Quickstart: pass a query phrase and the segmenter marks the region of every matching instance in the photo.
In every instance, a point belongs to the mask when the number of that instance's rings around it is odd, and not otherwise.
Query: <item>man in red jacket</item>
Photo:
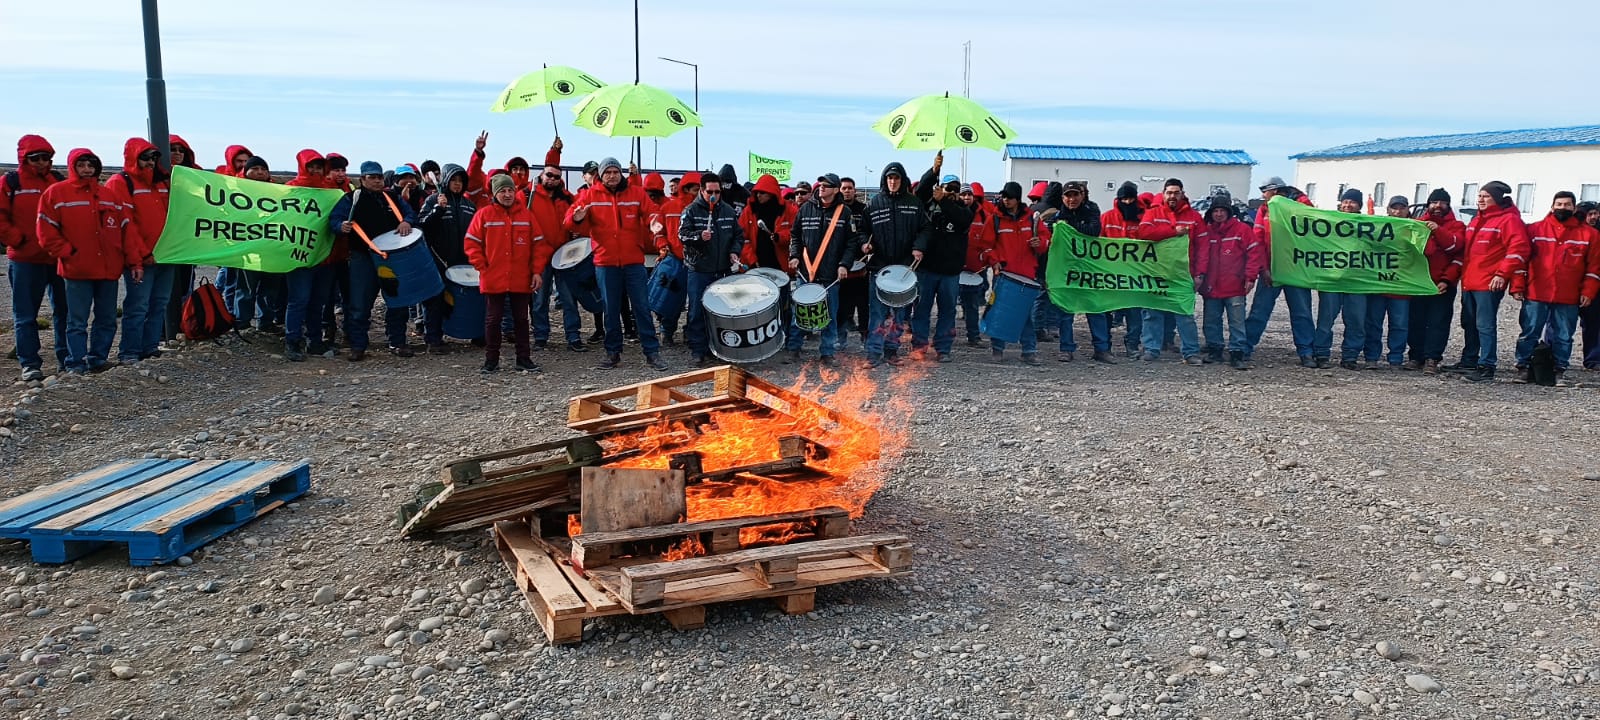
[[[1162,202],[1151,208],[1144,214],[1137,232],[1137,239],[1156,242],[1192,233],[1195,226],[1201,224],[1202,218],[1191,206],[1185,193],[1182,181],[1171,177],[1164,184]],[[1143,359],[1147,362],[1157,361],[1162,347],[1164,331],[1169,320],[1175,323],[1184,364],[1201,365],[1199,341],[1193,315],[1185,315],[1159,310],[1143,309]],[[1191,258],[1195,254],[1191,245]]]
[[[1207,356],[1203,362],[1220,362],[1223,349],[1222,320],[1226,312],[1228,328],[1227,348],[1230,367],[1247,371],[1251,366],[1243,359],[1248,346],[1245,330],[1246,297],[1252,289],[1264,260],[1262,247],[1250,227],[1235,217],[1231,195],[1224,190],[1213,195],[1204,223],[1195,227],[1190,241],[1199,247],[1194,255],[1197,261],[1193,271],[1197,290],[1203,298],[1204,331]]]
[[[566,220],[567,229],[576,234],[590,236],[594,243],[594,263],[605,309],[604,321],[606,358],[600,367],[608,369],[619,367],[624,342],[621,313],[623,298],[627,298],[634,315],[641,346],[649,366],[657,370],[666,370],[667,366],[661,359],[659,341],[648,310],[647,291],[648,274],[643,264],[644,253],[654,251],[653,234],[663,227],[643,189],[630,183],[617,159],[609,157],[599,163],[599,183],[592,187],[571,207]]]
[[[1524,303],[1520,317],[1521,333],[1515,349],[1519,383],[1530,381],[1529,361],[1535,346],[1549,327],[1554,336],[1552,344],[1558,376],[1568,369],[1579,310],[1592,304],[1600,290],[1600,233],[1576,215],[1576,197],[1571,191],[1560,191],[1554,197],[1552,210],[1545,219],[1529,227],[1531,252],[1525,267],[1513,274],[1511,296]]]
[[[519,371],[538,371],[540,367],[531,360],[529,311],[532,294],[542,287],[540,248],[545,247],[538,222],[531,210],[516,202],[517,190],[511,174],[500,174],[489,180],[492,203],[475,214],[465,236],[464,249],[471,263],[480,272],[480,291],[485,301],[485,360],[481,369],[483,373],[496,372],[502,343],[502,321],[509,304],[512,316],[516,366]]]
[[[1426,209],[1421,219],[1431,230],[1425,249],[1431,277],[1439,289],[1439,295],[1414,297],[1410,299],[1409,347],[1408,368],[1432,375],[1437,374],[1448,339],[1462,265],[1461,258],[1465,225],[1454,216],[1451,197],[1445,189],[1437,188],[1429,195]]]
[[[1007,181],[1000,193],[1000,200],[990,221],[983,226],[984,239],[982,243],[992,248],[987,257],[987,262],[995,271],[995,283],[1011,280],[1001,278],[1001,274],[1010,274],[1030,283],[1036,277],[1042,256],[1048,251],[1049,237],[1041,235],[1034,216],[1022,201],[1023,189],[1019,183]],[[1033,312],[1025,309],[1023,325],[1019,338],[1022,362],[1031,366],[1041,365],[1037,351],[1038,337],[1036,331]],[[1002,361],[1008,342],[990,337],[992,357],[997,362]]]
[[[1512,278],[1526,266],[1530,242],[1526,227],[1514,203],[1509,184],[1497,180],[1482,184],[1477,197],[1478,213],[1466,230],[1461,289],[1463,293],[1461,324],[1464,330],[1464,346],[1461,361],[1448,370],[1468,373],[1465,379],[1475,382],[1494,382],[1497,362],[1497,315],[1500,304]]]
[[[89,149],[79,148],[69,151],[68,164],[73,176],[50,186],[40,198],[37,231],[42,246],[58,261],[58,271],[65,280],[68,298],[67,371],[78,375],[110,368],[108,360],[116,330],[117,281],[126,271],[135,283],[143,281],[142,243],[132,231],[129,216],[112,192],[99,184],[102,162]],[[88,332],[91,309],[94,317],[92,338]]]
[[[135,282],[129,273],[124,276],[125,292],[122,315],[122,336],[118,360],[129,364],[159,355],[167,306],[171,295],[174,266],[154,263],[153,251],[165,225],[168,210],[169,182],[167,175],[158,168],[160,151],[146,139],[134,137],[125,142],[123,171],[111,177],[105,185],[128,214],[132,222],[130,234],[140,247],[137,256],[129,261],[143,265],[143,279]]]
[[[54,347],[58,368],[66,370],[68,350],[66,336],[68,310],[65,284],[57,271],[56,262],[39,242],[36,227],[40,197],[50,185],[66,177],[52,168],[54,149],[46,139],[37,135],[24,135],[19,139],[17,149],[18,169],[6,173],[0,180],[0,244],[6,246],[17,357],[22,369],[21,380],[28,382],[44,380],[37,318],[45,295],[50,297],[53,317]]]
[[[217,166],[215,172],[219,174],[236,177],[243,177],[247,163],[255,156],[248,148],[242,145],[229,145],[225,152],[225,164]]]
[[[1113,206],[1101,215],[1101,236],[1107,238],[1134,238],[1147,207],[1139,197],[1137,186],[1132,181],[1126,181],[1117,189]],[[1135,308],[1111,312],[1111,329],[1120,324],[1126,325],[1124,344],[1127,357],[1134,360],[1140,356],[1141,339],[1143,324],[1143,311]]]

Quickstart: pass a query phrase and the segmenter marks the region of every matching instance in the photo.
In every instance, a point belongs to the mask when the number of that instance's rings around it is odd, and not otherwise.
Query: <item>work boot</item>
[[[1068,351],[1061,351],[1058,355],[1058,362],[1067,363],[1073,362],[1075,358],[1075,353]]]
[[[1202,363],[1207,364],[1218,363],[1222,362],[1222,349],[1209,349],[1202,358]]]
[[[348,356],[348,361],[353,362],[357,362],[364,361],[366,357],[366,351],[363,349],[351,349]]]
[[[303,362],[307,360],[307,355],[302,349],[303,341],[286,342],[284,354],[285,359],[291,362]]]
[[[1331,358],[1327,357],[1316,357],[1314,360],[1314,366],[1319,369],[1327,369],[1331,367]]]
[[[1229,365],[1233,368],[1239,370],[1246,370],[1250,369],[1249,365],[1243,358],[1243,353],[1239,351],[1229,351]]]
[[[980,348],[985,347],[986,343],[980,338],[969,338],[966,343],[969,347]]]
[[[1204,364],[1204,361],[1198,356],[1191,356],[1184,358],[1183,363],[1192,366],[1199,366]]]
[[[517,370],[524,372],[540,372],[540,366],[535,363],[529,358],[518,358],[515,364]]]
[[[588,352],[589,348],[581,341],[576,341],[568,344],[569,351],[576,352]]]
[[[326,357],[332,357],[331,349],[326,343],[319,341],[313,341],[308,344],[306,351],[308,355],[312,355]]]
[[[1421,360],[1409,360],[1400,365],[1400,369],[1406,371],[1418,371],[1423,369],[1425,365],[1425,362]]]
[[[838,363],[834,355],[824,355],[819,358],[821,363],[826,366],[834,366]]]
[[[1479,383],[1491,383],[1495,381],[1495,368],[1491,367],[1478,367],[1470,374],[1466,375],[1464,379],[1470,382]]]
[[[1530,368],[1526,366],[1518,366],[1512,382],[1516,384],[1529,384],[1532,380],[1532,373]]]
[[[1004,362],[1004,351],[997,349],[991,349],[991,357],[994,362]]]
[[[444,355],[450,353],[450,348],[447,344],[441,343],[434,343],[426,345],[426,353],[430,355]]]
[[[1037,353],[1023,353],[1021,356],[1021,361],[1025,364],[1031,366],[1039,366],[1043,363],[1039,360]]]
[[[606,357],[599,366],[602,369],[614,369],[620,366],[620,353],[608,353]]]
[[[947,363],[952,362],[953,359],[950,352],[939,352],[936,357],[936,361],[940,363]]]
[[[1299,365],[1304,368],[1310,368],[1314,369],[1320,366],[1312,356],[1307,355],[1305,356],[1300,356],[1299,361]]]
[[[869,366],[872,368],[878,368],[885,364],[886,361],[883,355],[873,355],[868,358]]]
[[[1108,351],[1095,351],[1092,356],[1092,361],[1105,364],[1117,364],[1111,353]]]
[[[486,360],[480,368],[480,373],[485,374],[495,373],[498,369],[498,360]]]
[[[1439,361],[1429,359],[1425,363],[1422,370],[1423,374],[1431,376],[1437,375],[1439,371]]]
[[[665,371],[669,369],[669,367],[661,358],[659,354],[651,354],[646,356],[646,364],[653,369],[660,371]]]
[[[1473,373],[1477,370],[1477,366],[1475,362],[1469,362],[1463,360],[1459,362],[1447,365],[1440,365],[1439,369],[1447,372],[1469,374]]]
[[[1340,362],[1340,367],[1347,370],[1356,371],[1361,369],[1357,361],[1351,360],[1345,360]]]
[[[390,346],[389,350],[392,356],[403,358],[411,358],[415,356],[415,353],[407,346]]]

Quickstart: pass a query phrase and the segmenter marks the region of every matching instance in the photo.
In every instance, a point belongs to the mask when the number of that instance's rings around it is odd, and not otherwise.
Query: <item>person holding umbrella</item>
[[[669,369],[659,356],[660,348],[654,325],[648,315],[647,288],[648,274],[643,264],[644,253],[654,251],[653,233],[659,231],[660,221],[643,189],[623,175],[621,163],[608,156],[599,163],[599,184],[591,187],[576,200],[565,220],[566,229],[574,233],[592,238],[594,245],[593,259],[605,309],[604,326],[604,345],[607,355],[600,367],[610,370],[619,366],[624,343],[621,312],[624,296],[628,299],[634,314],[641,345],[648,365],[655,370]]]

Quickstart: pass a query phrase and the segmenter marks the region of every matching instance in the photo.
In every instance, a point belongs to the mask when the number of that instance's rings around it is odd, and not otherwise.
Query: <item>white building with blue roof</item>
[[[1082,146],[1073,145],[1007,144],[1005,154],[1007,179],[1022,184],[1025,193],[1040,181],[1068,182],[1075,180],[1086,182],[1093,200],[1104,210],[1110,209],[1117,188],[1126,180],[1135,183],[1141,192],[1161,193],[1165,180],[1171,176],[1181,179],[1189,196],[1196,200],[1208,196],[1219,189],[1225,189],[1237,199],[1247,198],[1253,189],[1251,174],[1255,161],[1243,150]],[[992,192],[1000,188],[985,189]]]
[[[1514,188],[1516,204],[1526,219],[1543,218],[1556,191],[1571,190],[1583,200],[1600,202],[1600,125],[1583,126],[1380,139],[1291,155],[1296,164],[1294,184],[1308,194],[1319,207],[1332,207],[1346,187],[1355,187],[1372,199],[1379,213],[1391,196],[1405,196],[1412,204],[1423,202],[1435,187],[1447,189],[1456,208],[1475,209],[1478,189],[1485,181],[1500,180]]]

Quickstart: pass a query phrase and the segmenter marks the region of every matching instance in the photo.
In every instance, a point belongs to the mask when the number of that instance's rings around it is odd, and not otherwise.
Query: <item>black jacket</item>
[[[926,224],[928,216],[925,198],[920,198],[910,190],[910,180],[901,164],[896,161],[886,164],[880,178],[880,192],[872,198],[868,205],[866,222],[861,223],[862,238],[856,244],[858,254],[860,245],[870,242],[873,247],[872,257],[868,262],[868,270],[875,271],[889,265],[909,265],[916,238]],[[903,179],[899,193],[891,195],[886,188],[886,177],[891,172],[897,172]],[[932,171],[923,176],[923,185],[927,185]]]
[[[380,191],[394,201],[393,209],[378,193],[368,191],[358,186],[338,201],[330,213],[330,224],[336,231],[346,219],[358,225],[370,240],[397,229],[402,220],[412,225],[416,225],[416,215],[411,205],[392,189]],[[351,231],[348,245],[352,253],[369,253],[369,249],[357,233]],[[393,211],[397,209],[402,217],[397,218]]]
[[[792,234],[789,251],[790,258],[800,260],[800,274],[807,280],[828,283],[837,277],[838,268],[848,269],[859,255],[859,243],[852,228],[852,214],[848,206],[840,205],[836,195],[835,205],[822,207],[817,196],[800,206]],[[839,220],[830,239],[826,252],[819,261],[816,257],[835,210],[840,210]],[[807,277],[806,252],[810,252],[817,263],[817,278]]]
[[[718,172],[722,190],[722,201],[737,206],[741,206],[749,202],[750,193],[738,180],[735,168],[730,164],[724,164]]]
[[[918,237],[915,249],[922,251],[924,255],[917,269],[941,275],[958,275],[964,267],[968,242],[968,232],[973,221],[973,212],[961,202],[958,196],[950,195],[941,202],[935,202],[931,207],[932,211],[928,223]]]
[[[470,264],[463,246],[466,233],[476,211],[476,206],[465,194],[467,173],[458,164],[444,164],[441,174],[443,180],[440,191],[428,196],[419,212],[418,225],[423,231],[425,240],[434,253],[436,262],[445,268],[456,265]],[[448,189],[450,179],[459,175],[463,182],[463,193],[450,193]],[[441,192],[448,198],[442,207],[438,199]]]
[[[1091,237],[1099,237],[1102,230],[1101,217],[1102,213],[1095,202],[1086,199],[1080,207],[1076,210],[1067,209],[1064,204],[1056,218],[1056,222],[1065,222],[1075,230]]]
[[[684,251],[685,261],[694,272],[724,274],[731,271],[730,254],[741,254],[745,239],[744,234],[738,222],[739,210],[726,202],[717,202],[715,206],[708,205],[704,197],[697,197],[682,213],[678,232]],[[712,234],[710,241],[702,239],[701,233],[709,228]]]

